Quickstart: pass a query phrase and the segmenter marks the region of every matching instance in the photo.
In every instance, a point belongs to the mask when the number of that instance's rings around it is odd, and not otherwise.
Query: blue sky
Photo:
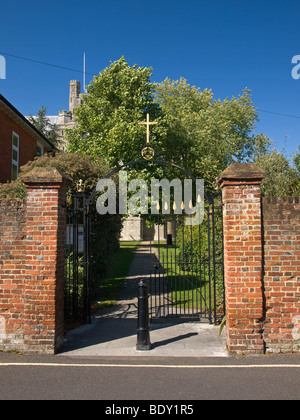
[[[11,0],[0,6],[0,54],[6,58],[6,80],[0,80],[0,93],[25,115],[35,114],[42,105],[47,106],[49,115],[57,115],[59,110],[68,109],[69,80],[76,79],[82,81],[82,74],[15,58],[9,55],[14,55],[83,71],[83,53],[86,53],[86,73],[97,74],[111,63],[124,55],[129,65],[153,67],[153,81],[162,82],[167,76],[174,81],[184,76],[189,83],[202,89],[211,88],[215,97],[223,99],[241,94],[245,87],[251,89],[254,104],[259,110],[260,121],[257,126],[257,132],[263,132],[276,142],[280,152],[285,142],[288,154],[297,151],[300,143],[300,80],[293,80],[291,73],[293,56],[300,55],[300,0],[209,0],[153,0],[146,2],[139,0],[71,0],[44,2],[35,0],[21,1]],[[89,74],[85,77],[88,84],[93,76]]]

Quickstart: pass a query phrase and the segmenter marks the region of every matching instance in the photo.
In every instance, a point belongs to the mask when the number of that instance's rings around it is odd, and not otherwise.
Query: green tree
[[[297,174],[296,168],[292,166],[288,158],[284,152],[280,153],[275,148],[272,152],[259,156],[256,161],[256,164],[264,170],[266,174],[266,176],[262,184],[262,194],[265,196],[291,196],[299,194],[299,173]]]
[[[295,154],[294,159],[294,163],[296,171],[296,175],[295,190],[298,195],[300,195],[300,146],[298,146],[298,153]]]
[[[170,161],[181,163],[183,167],[189,168],[192,173],[199,178],[204,178],[208,187],[215,188],[215,178],[232,162],[252,160],[257,153],[264,153],[268,149],[270,142],[268,138],[262,134],[254,135],[255,125],[258,119],[258,115],[251,100],[250,90],[246,89],[238,98],[227,99],[223,101],[214,99],[212,91],[207,89],[202,91],[194,86],[190,86],[183,77],[178,81],[171,81],[167,78],[164,82],[156,85],[156,93],[155,100],[160,107],[167,121],[168,129],[167,139],[164,148],[164,153]]]
[[[215,178],[233,161],[252,160],[255,155],[265,153],[269,145],[269,139],[262,134],[254,135],[258,116],[251,99],[250,91],[246,89],[238,98],[215,100],[211,89],[202,91],[194,86],[190,86],[184,78],[173,82],[167,79],[162,83],[151,83],[152,68],[130,67],[124,57],[113,63],[93,79],[83,103],[76,111],[77,125],[67,135],[69,152],[74,152],[84,155],[90,155],[94,158],[101,157],[113,168],[121,161],[125,163],[138,156],[145,141],[145,128],[137,123],[144,120],[148,111],[152,119],[160,123],[151,128],[152,141],[158,154],[167,161],[181,166],[197,177],[205,179],[207,189],[212,190],[216,187]],[[139,175],[147,179],[150,173],[158,177],[174,178],[175,176],[184,179],[185,175],[169,167],[156,169],[151,163],[146,166],[138,167]]]
[[[117,166],[120,161],[127,162],[140,152],[142,146],[145,141],[145,129],[137,123],[145,120],[145,116],[148,111],[154,120],[160,116],[159,107],[153,102],[154,87],[150,80],[152,69],[134,66],[130,67],[123,56],[101,72],[99,76],[95,76],[88,88],[88,94],[84,98],[84,103],[75,110],[77,123],[76,127],[67,133],[68,145],[68,151],[91,156],[95,158],[101,157],[112,167]]]
[[[298,146],[298,151],[299,149],[298,153],[295,154],[294,159],[295,166],[298,172],[300,173],[300,146]]]
[[[51,143],[56,146],[58,145],[57,125],[56,124],[52,124],[49,119],[46,115],[47,111],[47,107],[42,106],[38,111],[37,116],[30,115],[29,120],[50,142]]]

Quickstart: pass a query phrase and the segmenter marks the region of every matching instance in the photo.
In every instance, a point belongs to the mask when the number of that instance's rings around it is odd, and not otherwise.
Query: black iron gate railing
[[[65,301],[64,306],[66,322],[78,322],[83,323],[90,322],[91,317],[90,306],[90,283],[89,279],[90,245],[90,223],[91,223],[87,199],[84,193],[78,193],[68,199],[67,213],[66,249],[65,262]]]
[[[199,226],[186,226],[185,221],[186,215],[179,215],[165,216],[161,215],[151,216],[148,241],[143,244],[149,247],[150,261],[149,274],[146,279],[149,285],[150,299],[150,315],[151,319],[171,317],[197,320],[206,319],[211,323],[218,323],[225,315],[224,292],[223,237],[223,225],[221,197],[206,199],[204,220]],[[83,193],[76,193],[68,203],[67,210],[67,222],[65,268],[65,323],[89,323],[91,319],[90,261],[91,257],[91,217],[89,209],[90,201]]]
[[[185,226],[185,216],[172,216],[165,218],[158,216],[151,222],[155,225],[153,239],[149,244],[151,259],[150,275],[148,279],[150,296],[150,315],[152,319],[168,317],[198,319],[207,319],[211,323],[218,323],[223,317],[225,312],[224,301],[223,238],[222,211],[221,197],[210,198],[205,207],[205,215],[203,223],[198,226]]]
[[[156,232],[152,240],[148,241],[150,250],[151,261],[148,279],[151,303],[151,318],[163,317],[206,318],[211,323],[217,323],[224,315],[223,229],[222,224],[222,201],[220,197],[209,198],[204,190],[205,200],[205,215],[204,220],[199,226],[185,226],[185,215],[170,216],[154,215],[150,221]],[[65,319],[73,321],[90,322],[91,318],[90,264],[91,256],[91,215],[90,208],[96,196],[97,188],[87,198],[82,191],[75,195],[68,205],[67,226],[67,240],[65,264]],[[104,179],[108,179],[123,169],[139,164],[156,164],[171,168],[185,174],[192,182],[197,182],[196,178],[187,170],[160,157],[150,141],[149,128],[152,124],[147,114],[147,123],[143,122],[147,127],[147,142],[137,156],[131,161],[112,170]]]
[[[204,221],[198,226],[186,226],[185,221],[186,215],[162,216],[164,215],[151,216],[153,237],[149,236],[147,243],[149,247],[150,259],[149,275],[147,279],[150,293],[150,315],[152,319],[170,317],[196,319],[206,319],[211,323],[218,323],[225,315],[223,248],[223,226],[221,197],[206,198]],[[65,323],[89,323],[91,319],[90,261],[91,257],[91,217],[89,209],[90,201],[83,193],[78,193],[69,200],[67,211],[67,222],[65,268]]]

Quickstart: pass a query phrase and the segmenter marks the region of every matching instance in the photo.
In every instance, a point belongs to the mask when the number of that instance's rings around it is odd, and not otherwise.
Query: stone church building
[[[81,85],[79,81],[75,80],[70,80],[69,99],[69,110],[59,111],[59,115],[55,116],[47,116],[51,124],[55,124],[57,128],[58,138],[58,146],[62,151],[66,151],[65,130],[70,129],[74,126],[75,122],[75,117],[74,112],[77,107],[83,102],[83,93],[81,93]]]

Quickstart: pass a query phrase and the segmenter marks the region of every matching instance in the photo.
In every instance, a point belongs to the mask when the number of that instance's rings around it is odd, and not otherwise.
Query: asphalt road
[[[0,400],[103,400],[102,411],[111,406],[110,401],[115,403],[121,400],[142,402],[167,401],[234,400],[272,399],[279,400],[300,400],[300,355],[280,356],[267,356],[248,358],[205,358],[201,359],[153,358],[76,358],[60,356],[30,356],[7,354],[2,353],[0,357]]]

